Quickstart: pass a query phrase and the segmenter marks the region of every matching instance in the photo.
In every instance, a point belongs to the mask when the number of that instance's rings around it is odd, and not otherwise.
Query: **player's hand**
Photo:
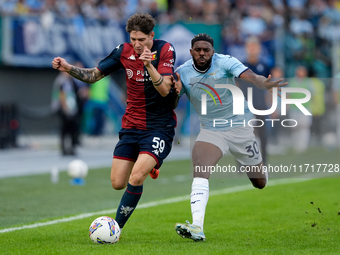
[[[71,65],[69,64],[68,63],[65,59],[60,57],[57,57],[53,59],[52,64],[53,68],[63,72],[66,72],[71,70]]]
[[[278,88],[278,92],[277,93],[280,98],[281,96],[279,92],[281,92],[281,87],[284,86],[288,85],[288,82],[281,83],[285,80],[282,78],[280,79],[275,81],[271,81],[271,76],[270,74],[266,80],[265,80],[263,84],[268,91],[272,92],[272,90],[275,86],[276,87]]]
[[[139,59],[143,61],[144,65],[147,67],[151,64],[152,56],[157,53],[155,52],[157,51],[151,52],[145,45],[143,53],[140,55]]]
[[[182,85],[179,73],[175,73],[175,74],[177,78],[177,82],[173,76],[171,76],[171,80],[173,83],[173,88],[174,88],[177,95],[179,95],[181,91],[182,87]]]

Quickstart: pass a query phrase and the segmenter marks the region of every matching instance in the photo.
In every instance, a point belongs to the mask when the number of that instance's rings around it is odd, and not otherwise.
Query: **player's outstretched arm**
[[[80,80],[86,83],[94,83],[103,78],[105,75],[100,72],[96,67],[94,68],[81,68],[74,66],[70,64],[64,59],[60,57],[57,57],[53,59],[52,64],[53,68],[63,72],[67,72],[68,73],[75,78]]]
[[[267,90],[271,92],[273,87],[277,87],[278,88],[278,92],[281,91],[280,87],[285,86],[289,83],[287,82],[282,83],[284,79],[282,78],[280,79],[275,81],[271,81],[271,75],[268,76],[268,78],[264,77],[265,76],[258,75],[253,72],[249,69],[247,70],[241,74],[239,78],[240,78],[255,85],[257,87],[261,89]],[[279,96],[281,95],[279,94],[278,94]]]

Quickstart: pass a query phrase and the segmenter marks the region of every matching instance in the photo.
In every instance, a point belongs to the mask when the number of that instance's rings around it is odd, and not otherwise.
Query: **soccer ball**
[[[68,171],[67,171],[69,176],[74,179],[82,179],[86,176],[88,172],[88,168],[87,164],[83,161],[78,159],[75,159],[68,164]]]
[[[105,244],[109,243],[113,244],[119,241],[120,234],[121,232],[120,228],[118,224],[113,218],[106,216],[101,216],[94,220],[91,224],[89,230],[89,235],[91,239],[94,243]]]

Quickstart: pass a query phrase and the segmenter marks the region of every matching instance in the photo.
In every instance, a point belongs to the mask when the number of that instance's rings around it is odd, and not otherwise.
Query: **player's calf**
[[[255,188],[262,189],[266,186],[267,180],[266,182],[266,178],[249,178],[252,183],[252,184]]]

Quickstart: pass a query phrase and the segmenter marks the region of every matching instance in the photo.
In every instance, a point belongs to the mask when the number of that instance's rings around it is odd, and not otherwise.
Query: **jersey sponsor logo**
[[[163,66],[172,67],[175,65],[168,63],[164,63]]]
[[[171,63],[174,63],[174,59],[172,59],[168,61]]]
[[[135,56],[133,54],[127,59],[132,60],[136,60]]]
[[[170,44],[168,51],[169,52],[170,51],[174,51],[174,49]]]
[[[128,79],[131,79],[133,75],[133,71],[130,69],[126,69],[126,72]]]
[[[143,79],[145,78],[136,78],[136,81],[139,82],[143,82],[152,81],[152,78],[150,77],[148,78]]]
[[[145,76],[149,76],[148,72],[143,70],[137,70],[137,75],[140,75],[144,77]]]

